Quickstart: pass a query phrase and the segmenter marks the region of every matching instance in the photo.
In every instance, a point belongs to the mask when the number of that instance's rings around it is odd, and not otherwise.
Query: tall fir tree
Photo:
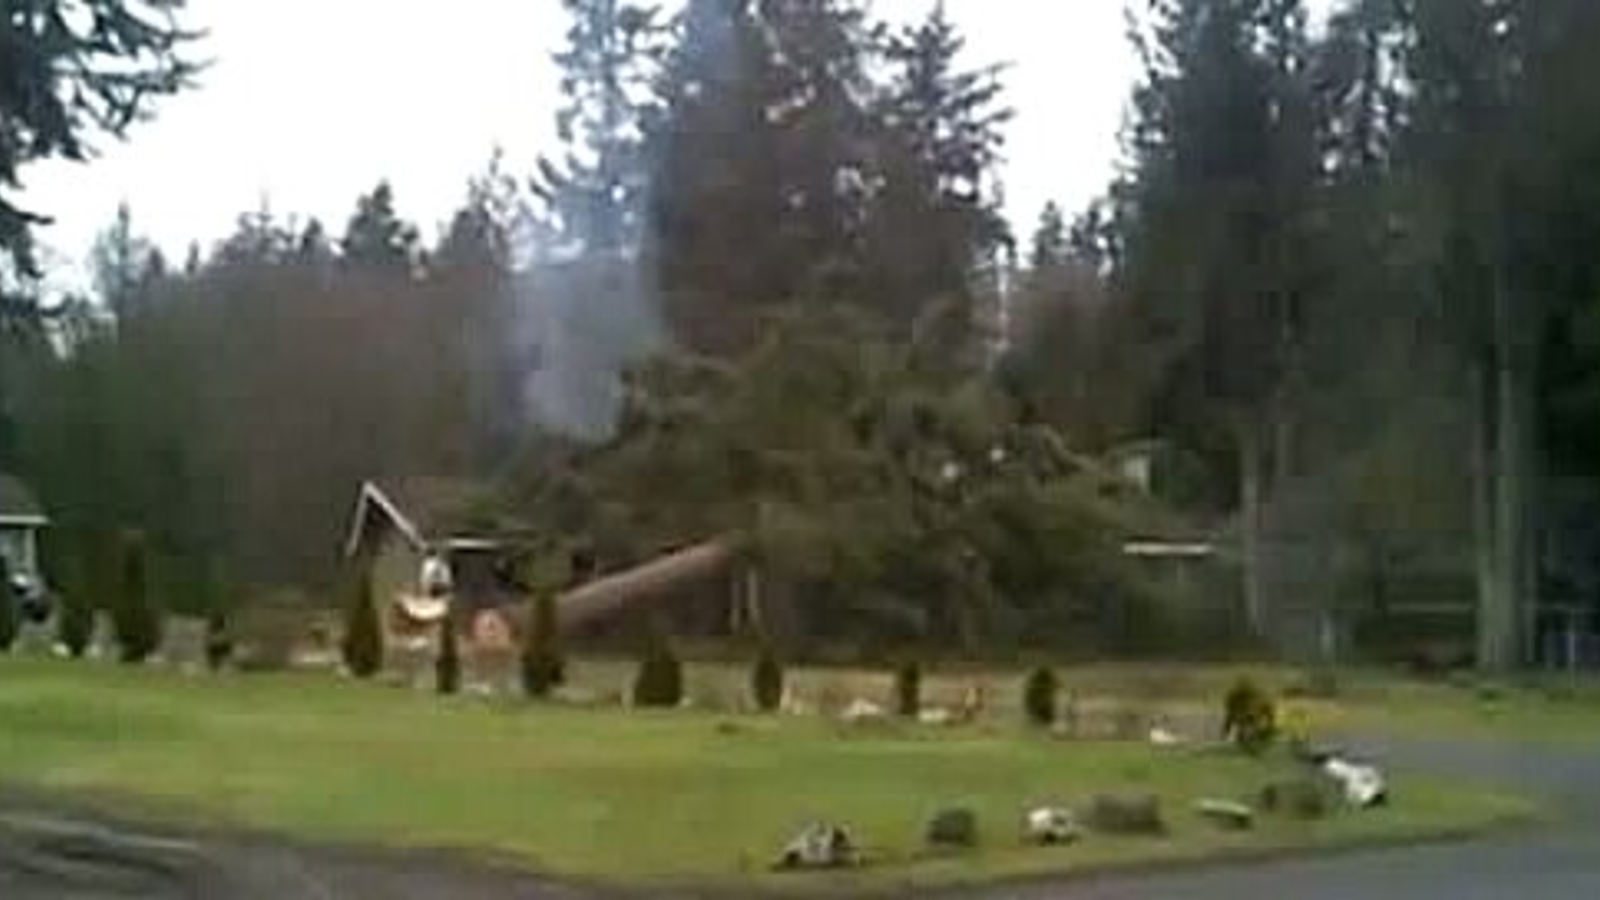
[[[871,27],[859,6],[845,0],[801,0],[757,3],[750,0],[691,0],[679,21],[679,39],[669,57],[662,84],[662,113],[649,138],[654,173],[650,207],[650,254],[673,335],[693,349],[728,354],[749,346],[766,314],[779,304],[856,293],[862,267],[860,235],[871,174],[871,118],[867,113]]]
[[[1252,630],[1264,629],[1268,612],[1260,575],[1260,516],[1270,484],[1269,464],[1287,467],[1288,385],[1298,358],[1299,331],[1307,297],[1308,230],[1318,169],[1317,124],[1308,75],[1309,33],[1301,0],[1156,0],[1148,29],[1135,36],[1146,73],[1135,91],[1128,148],[1133,162],[1123,199],[1131,208],[1126,279],[1157,341],[1165,342],[1157,416],[1168,430],[1189,429],[1188,442],[1227,450],[1236,473],[1245,547],[1244,616]]]
[[[396,211],[393,190],[388,181],[380,181],[371,192],[358,198],[356,209],[348,224],[342,242],[343,260],[349,265],[408,276],[417,259],[418,247],[418,234],[415,228],[400,217]]]
[[[570,22],[564,48],[555,55],[565,102],[556,117],[558,135],[567,148],[560,161],[542,157],[534,186],[564,243],[584,253],[600,256],[632,255],[639,249],[649,171],[644,159],[644,130],[652,109],[652,90],[665,49],[666,28],[659,5],[635,0],[561,0]]]
[[[892,321],[910,325],[937,299],[972,304],[981,270],[993,263],[1010,240],[1000,208],[997,169],[1011,110],[1003,104],[999,66],[964,67],[965,38],[951,21],[941,0],[923,21],[889,37],[884,48],[889,78],[876,113],[883,126],[880,183],[875,201],[871,248],[872,264],[883,269],[885,277],[876,285]]]
[[[1028,265],[1030,271],[1036,273],[1052,270],[1066,264],[1071,248],[1067,221],[1060,206],[1052,200],[1043,208],[1030,241]]]
[[[119,321],[126,321],[137,314],[144,288],[155,275],[148,270],[159,259],[156,247],[135,231],[130,207],[125,201],[118,205],[114,221],[96,240],[91,252],[91,263],[98,293]]]
[[[8,86],[0,95],[0,319],[27,314],[29,306],[17,290],[16,279],[39,274],[33,246],[33,227],[48,223],[47,215],[18,206],[7,193],[20,187],[23,167],[49,158],[81,162],[91,155],[90,141],[100,132],[120,137],[131,124],[147,116],[154,102],[190,86],[198,65],[183,55],[197,35],[180,25],[183,3],[166,0],[90,0],[78,3],[46,0],[25,4],[8,4],[0,21],[0,83]]]

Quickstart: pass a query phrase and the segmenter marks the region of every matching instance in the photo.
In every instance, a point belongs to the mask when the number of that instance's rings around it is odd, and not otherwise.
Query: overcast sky
[[[238,214],[267,204],[278,214],[318,217],[340,232],[358,194],[385,177],[394,184],[401,212],[431,236],[464,197],[466,178],[483,169],[495,146],[503,148],[511,171],[530,171],[539,152],[552,149],[556,78],[549,59],[565,28],[558,0],[190,0],[188,22],[210,32],[200,54],[214,61],[198,90],[164,101],[155,120],[135,127],[126,143],[102,142],[100,157],[88,165],[45,164],[25,171],[25,202],[53,214],[58,223],[41,233],[53,263],[74,267],[123,199],[131,204],[137,229],[151,236],[176,260],[192,239],[207,246],[229,232]],[[1048,198],[1076,209],[1104,188],[1117,154],[1117,136],[1135,64],[1124,37],[1123,0],[947,0],[948,10],[970,38],[969,63],[1006,62],[1009,100],[1019,114],[1010,128],[1005,177],[1010,214],[1025,227]],[[925,14],[934,0],[876,0],[875,11],[894,21]]]

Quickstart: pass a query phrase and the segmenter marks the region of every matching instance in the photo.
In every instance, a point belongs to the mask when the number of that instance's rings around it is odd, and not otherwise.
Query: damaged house
[[[365,482],[359,490],[344,550],[347,558],[358,560],[370,579],[391,652],[430,654],[435,627],[445,615],[455,615],[462,640],[469,652],[501,652],[512,648],[528,591],[517,580],[517,562],[528,536],[514,524],[486,516],[485,490],[474,482],[444,478],[413,478]]]

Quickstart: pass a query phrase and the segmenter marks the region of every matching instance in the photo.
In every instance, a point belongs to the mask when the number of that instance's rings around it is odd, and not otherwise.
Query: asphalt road
[[[0,796],[0,897],[4,900],[370,900],[593,900],[593,893],[544,881],[526,873],[466,862],[445,854],[392,852],[304,846],[244,834],[195,836],[157,833],[146,827],[112,823],[85,809],[65,809],[49,798]]]
[[[1256,897],[1301,900],[1491,900],[1583,900],[1600,897],[1600,747],[1551,749],[1502,744],[1350,741],[1347,746],[1399,772],[1397,802],[1403,802],[1404,771],[1424,770],[1498,784],[1547,798],[1562,813],[1560,825],[1479,842],[1390,849],[1255,864],[1005,886],[970,894],[962,900],[1243,900]],[[369,900],[595,900],[596,892],[547,882],[524,873],[472,864],[444,854],[401,853],[305,846],[241,834],[185,834],[111,822],[84,808],[67,808],[54,798],[0,794],[0,898],[7,900]]]
[[[988,890],[970,900],[1252,900],[1256,898],[1290,898],[1296,900],[1582,900],[1600,899],[1600,747],[1537,747],[1514,744],[1370,739],[1347,741],[1344,746],[1399,773],[1396,802],[1403,803],[1403,772],[1422,771],[1502,786],[1547,800],[1559,822],[1537,830],[1473,842],[1377,850],[1239,866],[1182,870],[1146,875],[1022,885]]]

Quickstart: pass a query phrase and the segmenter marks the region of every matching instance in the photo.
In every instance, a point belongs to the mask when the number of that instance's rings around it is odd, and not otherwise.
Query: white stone
[[[1182,736],[1158,726],[1152,728],[1149,733],[1149,744],[1158,747],[1172,747],[1181,745],[1186,742]]]
[[[1323,771],[1339,784],[1346,803],[1358,809],[1364,809],[1383,804],[1387,796],[1386,784],[1381,771],[1374,767],[1351,762],[1336,756],[1330,758],[1323,763]]]
[[[1056,807],[1038,807],[1028,811],[1024,819],[1025,835],[1030,842],[1042,844],[1060,844],[1073,842],[1081,837],[1082,831],[1071,811]]]
[[[853,865],[859,861],[857,851],[847,831],[841,826],[824,823],[810,825],[785,847],[776,865],[781,869],[831,868]]]
[[[847,722],[877,721],[886,718],[886,711],[878,704],[862,698],[855,698],[842,713],[841,718]]]

